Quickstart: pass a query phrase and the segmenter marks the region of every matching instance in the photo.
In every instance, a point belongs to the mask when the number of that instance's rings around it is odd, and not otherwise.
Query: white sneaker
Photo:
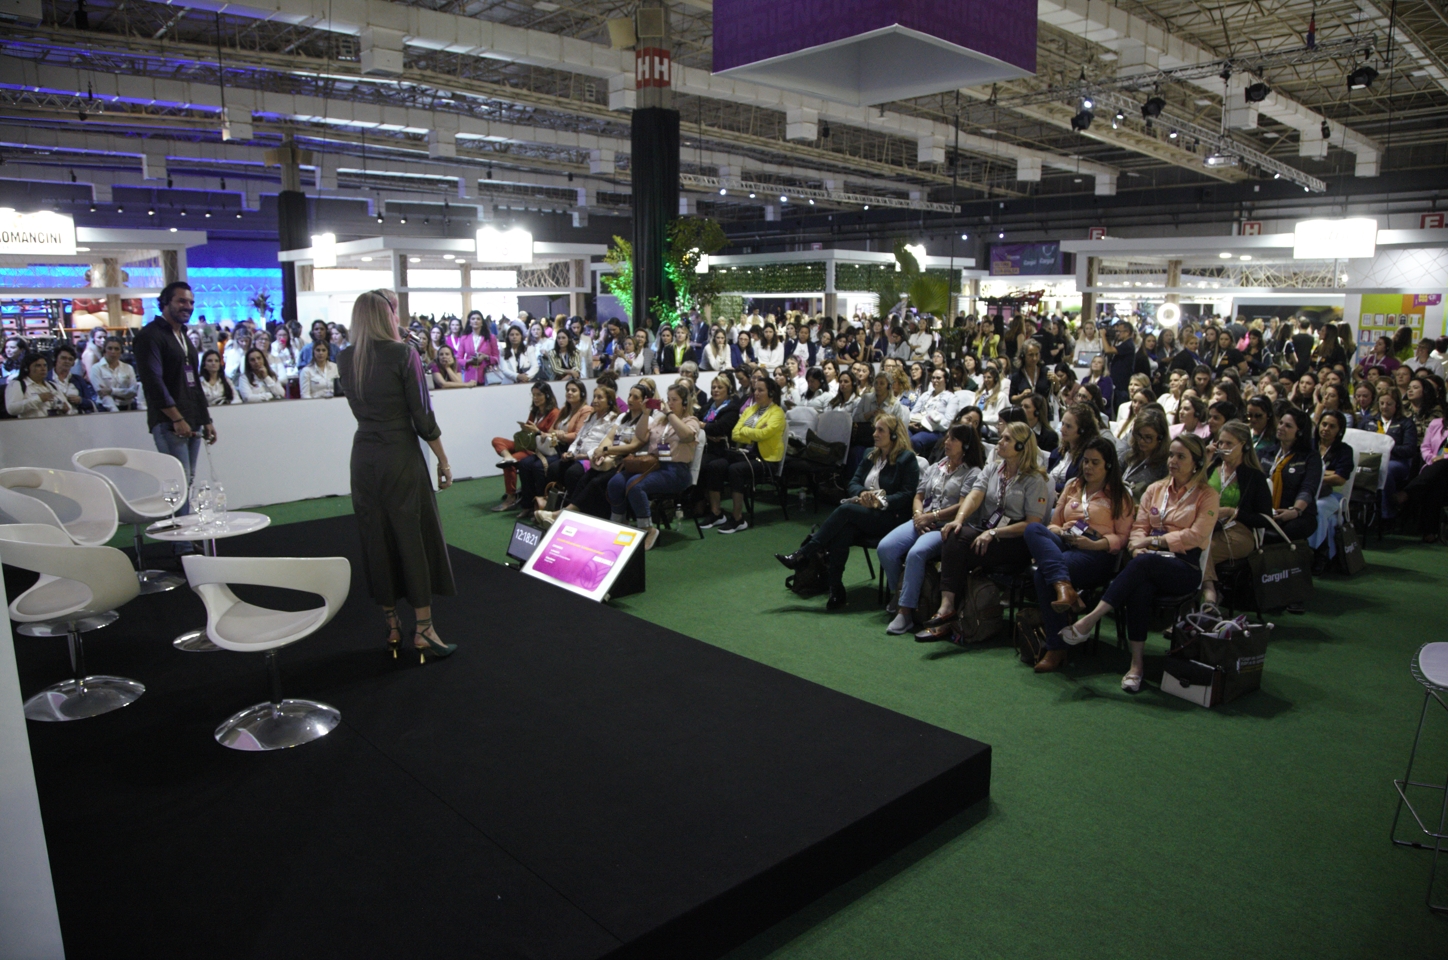
[[[910,631],[913,627],[913,618],[907,616],[901,613],[897,612],[894,618],[887,627],[886,632],[889,635],[902,635]]]
[[[551,511],[539,510],[534,513],[534,521],[541,527],[545,529],[552,525],[557,519],[560,511]]]
[[[644,549],[648,551],[653,549],[659,536],[660,530],[655,526],[650,526],[646,531],[643,544]]]

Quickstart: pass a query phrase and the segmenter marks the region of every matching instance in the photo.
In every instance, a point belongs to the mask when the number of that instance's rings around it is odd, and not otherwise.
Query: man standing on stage
[[[162,314],[137,332],[133,346],[137,370],[146,397],[148,425],[158,451],[177,457],[186,469],[188,488],[193,479],[202,438],[214,445],[217,436],[199,380],[197,350],[186,335],[185,327],[195,307],[192,288],[186,282],[172,282],[164,288],[157,299]],[[184,507],[178,513],[185,514],[190,507]]]

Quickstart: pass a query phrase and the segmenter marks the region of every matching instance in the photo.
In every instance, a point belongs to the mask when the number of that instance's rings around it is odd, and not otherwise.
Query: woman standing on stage
[[[405,597],[416,613],[414,644],[421,658],[450,656],[457,645],[442,643],[432,623],[432,595],[452,596],[456,591],[436,501],[418,438],[427,442],[438,460],[438,489],[445,489],[453,483],[450,467],[431,406],[418,352],[399,337],[395,293],[374,290],[357,298],[352,315],[353,344],[339,355],[338,366],[348,403],[358,422],[351,458],[351,490],[362,541],[363,568],[372,597],[381,605],[390,630],[387,642],[395,657],[402,637],[396,610],[398,597]]]

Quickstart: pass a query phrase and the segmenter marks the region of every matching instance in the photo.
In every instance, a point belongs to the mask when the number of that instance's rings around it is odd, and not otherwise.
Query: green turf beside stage
[[[1127,660],[1106,643],[1100,658],[1081,655],[1061,674],[1035,676],[1004,643],[968,650],[889,637],[858,548],[849,565],[852,611],[826,615],[823,597],[805,601],[783,590],[784,571],[770,555],[793,548],[823,515],[806,512],[786,522],[777,507],[761,505],[758,528],[733,536],[665,533],[648,560],[648,590],[617,605],[643,618],[869,701],[993,745],[991,807],[972,828],[928,839],[731,956],[818,960],[913,957],[968,958],[1289,958],[1440,958],[1448,944],[1448,919],[1431,917],[1423,904],[1430,854],[1392,847],[1387,839],[1395,798],[1390,780],[1402,776],[1423,693],[1407,670],[1417,646],[1443,637],[1448,551],[1401,537],[1368,544],[1369,572],[1355,579],[1324,577],[1307,616],[1278,615],[1261,691],[1216,711],[1197,708],[1154,689],[1165,644],[1158,637],[1148,644],[1148,686],[1134,698],[1118,688]],[[464,482],[439,496],[450,543],[501,561],[513,515],[488,512],[501,493],[500,479]],[[278,523],[347,513],[349,500],[338,498],[266,507]],[[1448,715],[1432,714],[1420,774],[1448,770]],[[547,616],[547,611],[510,611],[509,619]],[[446,633],[446,602],[436,613]]]

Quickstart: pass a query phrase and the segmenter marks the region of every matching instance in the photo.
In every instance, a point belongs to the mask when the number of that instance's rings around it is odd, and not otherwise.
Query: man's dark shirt
[[[158,317],[135,334],[133,345],[137,373],[146,397],[148,428],[161,424],[170,425],[171,421],[162,410],[173,405],[194,430],[212,422],[197,370],[198,358],[196,349],[184,335],[178,340],[170,324],[164,318]]]

